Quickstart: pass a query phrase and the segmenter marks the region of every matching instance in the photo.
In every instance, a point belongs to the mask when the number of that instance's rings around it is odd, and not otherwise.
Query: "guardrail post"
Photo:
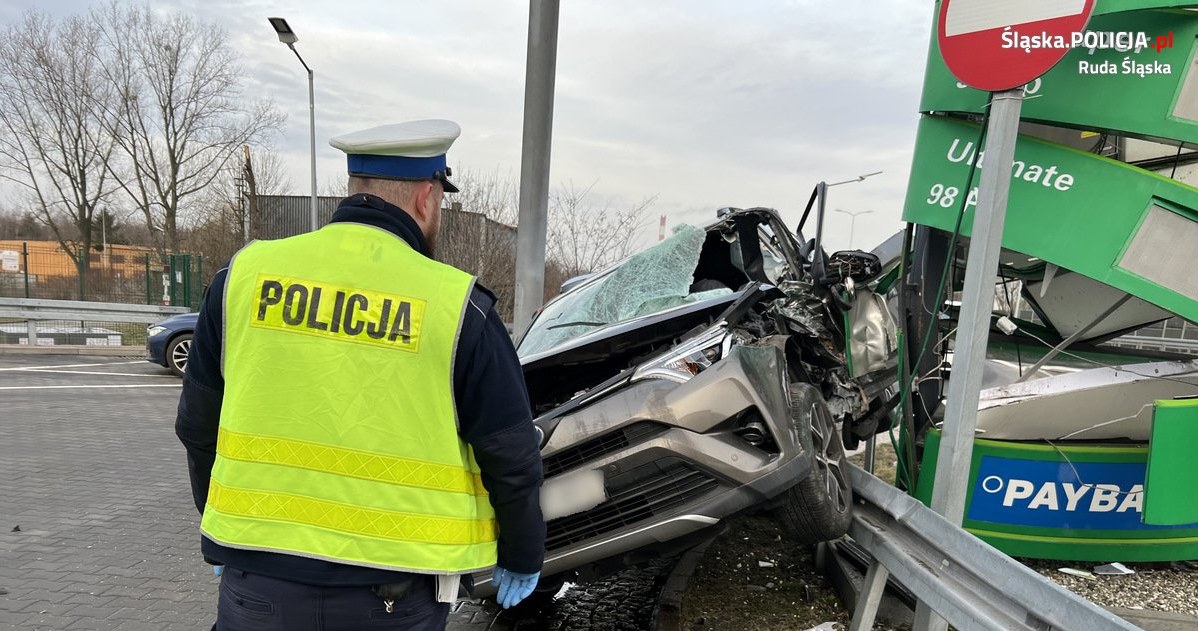
[[[22,242],[23,267],[24,275],[24,295],[26,299],[30,298],[29,263],[29,259],[28,246],[27,242]]]
[[[886,584],[890,574],[889,570],[874,558],[869,565],[850,625],[849,631],[869,631],[873,629],[876,616],[880,603],[884,595]]]
[[[32,347],[37,345],[37,321],[33,320],[26,320],[27,330],[27,339],[28,345]]]

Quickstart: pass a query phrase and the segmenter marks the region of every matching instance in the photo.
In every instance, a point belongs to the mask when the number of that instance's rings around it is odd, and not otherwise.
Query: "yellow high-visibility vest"
[[[474,280],[468,274],[423,256],[398,237],[377,227],[337,222],[314,232],[282,240],[253,242],[235,256],[228,275],[224,300],[224,340],[222,367],[225,383],[216,458],[201,527],[203,535],[227,547],[284,553],[366,567],[428,573],[462,573],[492,566],[496,559],[496,525],[472,451],[458,436],[452,379],[457,338]]]

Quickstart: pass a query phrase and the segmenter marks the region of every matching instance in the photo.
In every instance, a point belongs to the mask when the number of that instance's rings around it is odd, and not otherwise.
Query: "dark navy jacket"
[[[493,307],[495,296],[476,284],[465,312],[455,358],[453,382],[461,438],[472,446],[499,525],[498,566],[515,572],[530,573],[541,570],[544,554],[545,527],[539,505],[542,465],[522,371],[503,323]],[[187,450],[193,497],[201,513],[205,506],[215,452],[224,385],[220,362],[223,339],[223,298],[228,268],[215,274],[198,316],[178,410],[175,431]],[[202,536],[201,550],[207,561],[251,572],[316,585],[372,585],[403,581],[407,574],[334,563],[285,554],[231,549]],[[417,224],[405,211],[375,196],[358,194],[344,199],[330,221],[360,223],[382,228],[399,236],[418,251],[428,256],[429,248]],[[404,428],[397,424],[394,437],[402,439]]]

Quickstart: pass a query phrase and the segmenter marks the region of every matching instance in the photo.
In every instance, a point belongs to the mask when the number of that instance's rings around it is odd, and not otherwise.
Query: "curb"
[[[681,605],[687,586],[706,550],[715,540],[715,536],[682,554],[665,581],[652,614],[652,628],[656,631],[681,631]]]
[[[94,346],[72,345],[35,346],[6,344],[0,346],[0,355],[63,355],[86,356],[147,358],[147,352],[145,346]]]

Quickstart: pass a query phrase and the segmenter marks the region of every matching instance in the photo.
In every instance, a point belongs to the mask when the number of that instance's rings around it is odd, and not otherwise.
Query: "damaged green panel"
[[[1165,8],[1181,8],[1198,6],[1198,3],[1191,1],[1167,0],[1097,0],[1093,14],[1097,16],[1113,13],[1119,13],[1138,10]],[[1091,24],[1087,27],[1093,31],[1095,25]]]
[[[1153,525],[1176,525],[1198,522],[1198,467],[1195,463],[1194,447],[1198,442],[1198,399],[1156,401],[1149,446],[1147,472],[1145,485],[1144,522]]]
[[[1071,49],[1055,67],[1027,85],[1020,119],[1092,132],[1106,131],[1168,142],[1180,140],[1198,143],[1198,67],[1195,58],[1198,12],[1174,10],[1151,10],[1094,16],[1087,30],[1105,33],[1143,34],[1148,47],[1086,49],[1082,47]],[[933,36],[930,46],[920,111],[983,113],[988,93],[961,85],[946,67]],[[1017,27],[1014,32],[1028,37],[1039,33],[1021,33]]]
[[[1004,247],[1042,259],[1127,292],[1192,321],[1198,321],[1198,291],[1191,276],[1192,234],[1198,234],[1198,189],[1133,166],[1021,134],[1015,152],[1003,242]],[[971,234],[981,171],[992,166],[975,147],[979,126],[945,117],[924,115],[920,123],[903,217],[907,221],[952,232],[962,200],[967,207],[961,233]],[[965,186],[971,161],[979,163],[973,186]],[[1171,221],[1147,221],[1158,216]]]

